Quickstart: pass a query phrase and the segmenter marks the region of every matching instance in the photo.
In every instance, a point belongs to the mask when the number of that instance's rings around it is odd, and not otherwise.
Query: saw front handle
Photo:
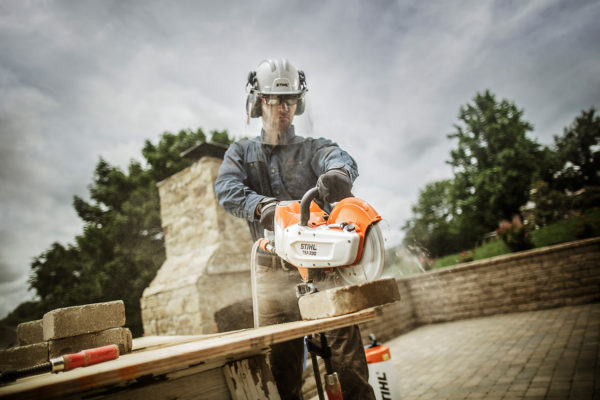
[[[314,187],[305,193],[301,200],[300,205],[300,226],[307,226],[308,222],[310,218],[310,206],[312,201],[318,197],[318,188]]]

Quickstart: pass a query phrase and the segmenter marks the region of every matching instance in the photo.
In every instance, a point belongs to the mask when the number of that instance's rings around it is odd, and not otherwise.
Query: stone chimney
[[[236,309],[231,305],[245,303],[246,307],[251,297],[250,274],[250,255],[252,242],[246,221],[227,214],[218,203],[213,187],[225,148],[214,144],[201,143],[181,155],[200,159],[189,167],[162,181],[158,185],[160,200],[161,218],[166,248],[166,260],[149,286],[144,291],[141,300],[142,319],[145,335],[180,335],[217,333],[215,313],[224,309]],[[249,314],[247,321],[253,319]]]

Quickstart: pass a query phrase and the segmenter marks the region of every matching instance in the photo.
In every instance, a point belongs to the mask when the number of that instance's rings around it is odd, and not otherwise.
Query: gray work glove
[[[347,197],[351,197],[352,182],[348,173],[343,169],[332,169],[321,175],[318,179],[316,187],[317,187],[319,194],[319,198],[326,203],[332,203],[337,202]]]
[[[262,227],[270,231],[274,231],[274,221],[275,211],[278,201],[274,198],[265,198],[259,202],[257,209],[260,219],[259,221]]]

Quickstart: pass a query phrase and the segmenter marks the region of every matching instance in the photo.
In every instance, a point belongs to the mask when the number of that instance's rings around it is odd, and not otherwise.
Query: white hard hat
[[[296,94],[302,96],[298,103],[295,114],[299,115],[303,113],[304,107],[303,95],[307,90],[304,72],[298,70],[286,59],[275,60],[267,59],[260,62],[256,70],[249,73],[248,78],[247,87],[250,87],[246,105],[247,112],[252,118],[261,116],[262,111],[258,97],[260,95],[292,95]]]

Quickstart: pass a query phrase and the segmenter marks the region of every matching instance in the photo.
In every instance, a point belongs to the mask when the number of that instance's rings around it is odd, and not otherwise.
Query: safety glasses
[[[269,95],[260,97],[265,101],[266,105],[275,106],[279,105],[283,103],[287,104],[289,106],[296,105],[300,99],[300,95]]]

